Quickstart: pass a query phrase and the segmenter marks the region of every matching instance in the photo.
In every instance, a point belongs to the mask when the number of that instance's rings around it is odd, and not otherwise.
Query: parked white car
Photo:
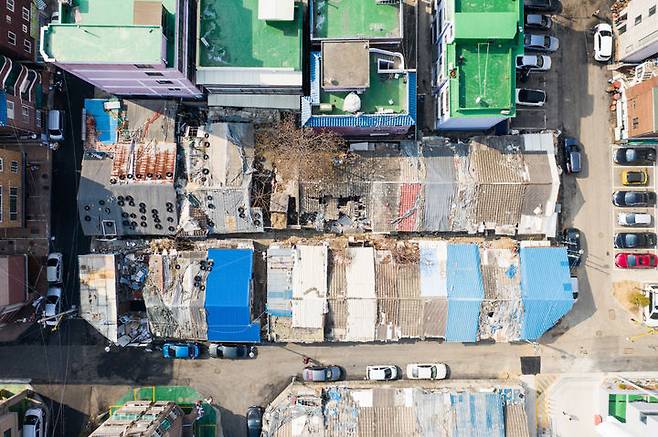
[[[45,437],[47,432],[46,417],[43,409],[39,408],[31,408],[26,411],[23,423],[22,433],[22,437]]]
[[[546,71],[550,70],[551,66],[551,57],[544,55],[518,55],[516,58],[516,69],[521,70],[525,69],[533,71]]]
[[[431,380],[446,379],[448,375],[448,369],[446,364],[442,363],[427,363],[423,364],[417,363],[412,364],[408,364],[406,370],[406,377],[409,379],[416,379]]]
[[[47,262],[47,281],[51,284],[58,284],[62,283],[63,277],[63,257],[62,253],[56,252],[48,255]]]
[[[648,326],[654,328],[658,327],[658,287],[654,288],[653,286],[648,290],[644,292],[650,300],[650,304],[644,309],[644,323]]]
[[[542,107],[546,100],[546,95],[544,91],[536,89],[516,88],[516,104],[518,105],[527,106]]]
[[[613,36],[612,29],[610,25],[606,23],[601,23],[594,27],[594,60],[601,62],[605,62],[610,60],[612,56]]]
[[[617,217],[617,222],[620,226],[641,227],[646,227],[652,225],[652,216],[647,213],[635,213],[631,212],[629,213],[619,213]]]
[[[398,379],[400,375],[397,366],[391,365],[375,365],[371,366],[367,366],[366,371],[366,379],[376,381],[386,381]]]
[[[57,320],[54,316],[61,312],[61,307],[62,287],[49,287],[46,297],[46,301],[44,313],[44,317],[53,317],[45,321],[46,325],[50,326],[54,326],[57,324]]]

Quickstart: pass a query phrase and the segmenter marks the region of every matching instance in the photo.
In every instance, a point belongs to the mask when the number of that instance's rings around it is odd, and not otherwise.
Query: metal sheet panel
[[[482,300],[484,293],[480,263],[480,254],[478,245],[474,244],[449,244],[447,251],[447,275],[448,299],[459,298]]]
[[[267,252],[267,297],[266,310],[268,314],[281,317],[292,317],[291,303],[292,295],[292,274],[295,256],[295,250],[291,248],[269,248]]]
[[[451,393],[450,397],[453,408],[455,412],[454,417],[452,437],[505,437],[505,422],[503,404],[500,393],[474,393]]]
[[[419,242],[420,256],[420,295],[424,297],[436,297],[440,296],[447,297],[448,292],[447,281],[447,242],[443,241],[435,241],[423,240]]]
[[[375,327],[377,316],[377,299],[355,298],[357,299],[347,299],[347,328],[344,341],[356,341],[363,342],[374,341],[375,337]]]
[[[301,106],[301,96],[296,94],[246,94],[248,93],[238,94],[210,93],[208,96],[208,106],[214,106],[248,108],[288,109],[299,111]]]
[[[299,245],[297,248],[298,257],[293,270],[293,297],[301,299],[309,296],[309,293],[316,297],[326,297],[328,289],[327,279],[328,263],[328,250],[326,246],[317,246]]]
[[[476,342],[478,332],[481,302],[478,300],[452,299],[448,298],[448,318],[445,336],[447,341],[466,342]]]
[[[346,266],[346,274],[347,298],[376,298],[375,288],[374,249],[370,247],[365,247],[357,248],[353,247],[346,250],[349,258],[349,262]]]

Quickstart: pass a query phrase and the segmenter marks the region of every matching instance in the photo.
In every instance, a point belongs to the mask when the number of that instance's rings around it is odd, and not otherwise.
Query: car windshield
[[[24,422],[25,425],[35,425],[38,423],[38,419],[37,416],[33,415],[27,415]]]
[[[519,95],[521,100],[525,101],[534,102],[540,102],[543,100],[543,96],[540,92],[533,90],[528,90],[524,89],[520,91]]]
[[[635,234],[627,234],[625,238],[626,242],[625,240],[626,245],[631,246],[635,246],[638,244],[639,240],[638,236]]]
[[[635,150],[631,149],[628,149],[626,152],[626,160],[629,161],[633,161],[639,158],[639,157]]]
[[[643,174],[640,172],[628,172],[627,177],[628,181],[633,182],[639,182],[643,181]]]
[[[47,261],[47,266],[52,267],[53,267],[57,266],[58,262],[56,258],[52,258]]]
[[[548,17],[544,16],[541,16],[541,21],[542,25],[547,26],[549,22]]]
[[[550,47],[551,43],[551,39],[550,36],[545,36],[544,39],[544,44],[546,47]]]
[[[385,369],[384,370],[384,374],[387,379],[391,377],[392,373],[391,374],[391,369],[387,368]]]
[[[613,34],[609,31],[605,30],[601,31],[600,30],[600,35],[604,37],[611,37],[612,35]]]
[[[651,314],[650,318],[654,320],[658,320],[658,311],[656,311]]]
[[[627,258],[627,265],[630,266],[636,266],[637,264],[637,257],[634,255],[628,255]]]
[[[536,59],[536,64],[538,67],[542,67],[544,65],[544,61],[542,56],[538,56]]]
[[[437,368],[434,366],[432,366],[431,369],[431,376],[432,378],[436,378],[437,376]]]

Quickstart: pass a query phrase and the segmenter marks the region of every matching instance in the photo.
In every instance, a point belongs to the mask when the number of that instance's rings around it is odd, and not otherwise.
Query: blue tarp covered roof
[[[208,258],[214,262],[213,268],[208,275],[206,285],[206,297],[204,306],[207,312],[208,340],[223,342],[256,343],[260,341],[260,322],[251,320],[251,286],[253,249],[209,249]]]
[[[462,393],[450,394],[451,403],[455,412],[451,436],[458,437],[505,437],[505,429],[504,406],[502,395],[498,392],[492,393],[481,393],[472,392],[468,393]]]
[[[479,246],[475,244],[452,244],[447,246],[447,269],[448,307],[448,321],[446,329],[446,341],[472,342],[477,341],[481,302],[484,296],[484,290],[481,269]]]
[[[566,247],[532,247],[520,249],[521,291],[524,310],[521,331],[521,338],[527,340],[537,340],[561,318],[571,310],[574,300]]]
[[[117,142],[118,112],[117,110],[107,111],[104,108],[104,103],[108,101],[107,99],[85,99],[84,106],[87,116],[92,116],[95,121],[96,136],[98,140],[105,144],[113,144]]]

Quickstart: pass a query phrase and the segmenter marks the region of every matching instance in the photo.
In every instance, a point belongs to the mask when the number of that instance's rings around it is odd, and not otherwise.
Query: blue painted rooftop
[[[109,101],[106,99],[85,99],[84,104],[84,108],[88,117],[92,116],[95,121],[96,136],[98,140],[105,144],[113,144],[117,142],[118,114],[118,110],[106,111],[104,108],[104,103]]]
[[[473,299],[481,301],[484,296],[484,290],[482,278],[479,246],[475,244],[450,244],[447,250],[447,276],[448,298]]]
[[[7,116],[7,101],[6,94],[4,91],[0,91],[0,126],[6,126],[7,124],[8,117]]]
[[[208,258],[213,261],[214,265],[207,278],[205,308],[207,312],[208,340],[224,342],[247,342],[256,343],[260,341],[260,322],[252,321],[251,308],[251,288],[253,253],[253,249],[209,249]]]
[[[457,342],[476,342],[477,340],[481,304],[481,300],[469,299],[452,299],[448,298],[448,317],[445,336],[446,341]]]
[[[524,310],[521,331],[521,338],[527,340],[537,340],[566,314],[570,311],[574,303],[572,286],[566,247],[534,247],[520,249],[521,291]]]

